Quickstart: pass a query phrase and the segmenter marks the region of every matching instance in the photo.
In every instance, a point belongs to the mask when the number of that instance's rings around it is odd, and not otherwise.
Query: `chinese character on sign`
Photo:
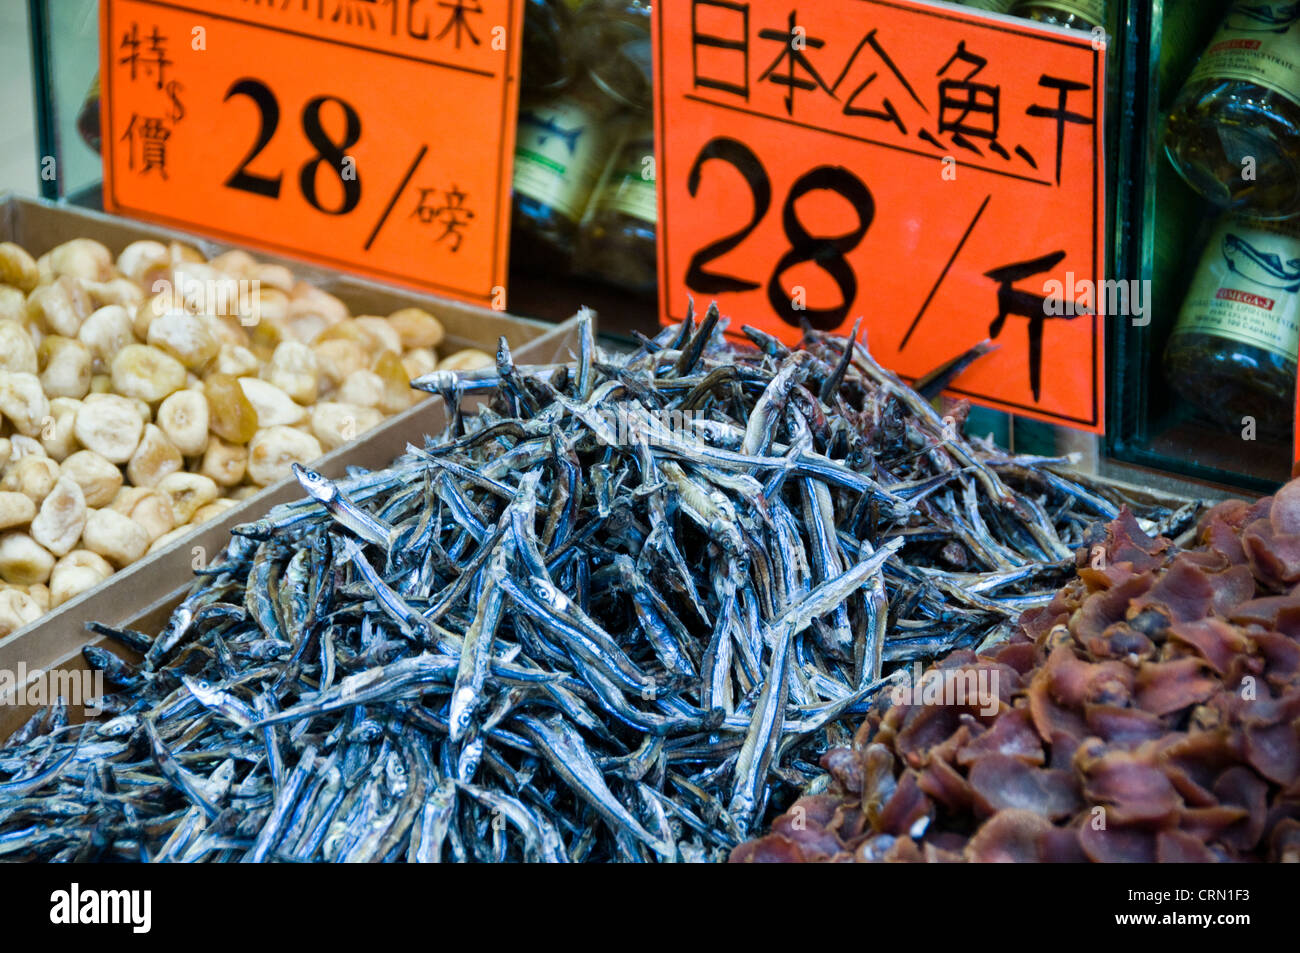
[[[133,22],[129,33],[125,33],[118,47],[119,51],[128,51],[119,61],[119,65],[130,65],[130,77],[133,82],[137,79],[137,69],[142,70],[146,76],[154,76],[157,89],[164,89],[166,67],[172,65],[173,61],[167,58],[163,44],[167,38],[159,33],[156,24],[147,38],[148,46],[142,54],[141,49],[141,41],[138,31],[138,24]]]
[[[455,33],[454,45],[458,50],[461,45],[462,32],[466,33],[472,43],[476,46],[480,45],[480,41],[470,27],[467,17],[468,12],[480,15],[484,12],[477,0],[468,0],[473,6],[467,5],[467,0],[455,0],[448,2],[440,0],[439,6],[453,10],[445,25],[435,39],[441,40],[454,29]]]
[[[1069,94],[1074,91],[1090,90],[1090,86],[1084,83],[1043,75],[1037,85],[1058,90],[1058,102],[1055,108],[1032,104],[1025,112],[1030,116],[1055,119],[1057,127],[1056,160],[1056,183],[1060,185],[1066,123],[1089,125],[1093,123],[1092,118],[1086,115],[1071,112],[1066,109]]]
[[[367,26],[370,30],[375,30],[376,22],[374,16],[374,10],[378,5],[378,0],[336,0],[335,7],[331,20],[336,23],[341,21],[346,25]]]
[[[451,189],[443,190],[444,200],[442,205],[436,205],[437,188],[419,188],[420,196],[416,208],[412,213],[412,217],[417,217],[422,224],[428,225],[436,223],[443,225],[443,230],[434,240],[439,243],[450,237],[452,253],[459,251],[464,235],[462,231],[474,217],[474,212],[463,205],[468,196],[453,183]]]
[[[847,116],[860,116],[892,123],[904,134],[908,132],[899,112],[888,96],[881,96],[879,109],[858,102],[859,98],[872,86],[879,75],[879,70],[873,70],[863,81],[856,86],[843,106],[842,113]],[[879,60],[892,74],[908,95],[923,111],[928,112],[923,102],[877,38],[877,29],[872,29],[857,45],[831,90],[837,92],[865,47],[869,45]]]
[[[748,44],[749,5],[722,0],[693,0],[692,13],[692,58],[694,87],[713,89],[738,95],[749,100],[749,51]],[[708,32],[725,28],[726,33]],[[712,26],[701,25],[702,18]]]
[[[759,31],[758,38],[780,42],[783,48],[776,58],[759,77],[759,82],[767,81],[786,88],[785,102],[787,114],[792,115],[795,88],[810,91],[820,88],[834,97],[833,91],[828,87],[805,54],[804,49],[819,49],[825,46],[825,40],[807,35],[806,30],[796,23],[797,13],[793,10],[789,13],[787,29],[783,30],[765,29]],[[776,72],[784,67],[785,73]],[[800,75],[800,71],[808,75]]]
[[[164,119],[159,117],[144,117],[134,113],[125,133],[119,138],[128,143],[128,169],[136,171],[136,155],[139,154],[141,162],[140,174],[144,175],[156,168],[163,180],[167,180],[165,144],[171,133]]]
[[[1035,259],[1011,264],[986,272],[985,276],[999,283],[997,295],[999,313],[990,325],[989,336],[996,339],[1003,331],[1007,317],[1013,315],[1028,318],[1029,367],[1031,388],[1035,402],[1040,401],[1043,351],[1044,322],[1050,318],[1072,319],[1080,314],[1092,314],[1089,310],[1064,306],[1052,309],[1058,313],[1049,315],[1045,296],[1015,289],[1015,283],[1031,276],[1048,272],[1066,257],[1066,251],[1057,251]]]

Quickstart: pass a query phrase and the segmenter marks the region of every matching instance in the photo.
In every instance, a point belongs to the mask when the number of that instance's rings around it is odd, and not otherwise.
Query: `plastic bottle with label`
[[[1166,153],[1177,170],[1194,190],[1219,205],[1262,219],[1283,219],[1300,213],[1300,4],[1288,3],[1233,2],[1227,16],[1185,83],[1169,114],[1164,141]]]
[[[597,274],[607,281],[638,292],[652,292],[656,282],[657,266],[655,241],[657,214],[653,126],[649,118],[640,118],[630,124],[621,144],[603,175],[581,225],[578,244],[577,259],[583,271]]]
[[[1241,430],[1245,416],[1254,419],[1261,433],[1283,436],[1291,426],[1295,398],[1298,342],[1300,338],[1300,223],[1262,222],[1229,215],[1218,223],[1199,263],[1165,352],[1165,372],[1175,391],[1225,428]]]
[[[1085,31],[1090,31],[1106,23],[1106,0],[1020,0],[1010,12],[1014,15],[1039,22],[1052,24]]]

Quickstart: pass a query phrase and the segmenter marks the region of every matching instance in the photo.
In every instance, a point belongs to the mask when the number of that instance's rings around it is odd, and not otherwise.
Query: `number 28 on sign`
[[[257,3],[222,0],[102,0],[101,37],[106,208],[202,232],[236,244],[256,246],[481,303],[492,304],[505,280],[510,178],[517,100],[521,0],[323,0]]]
[[[656,126],[659,168],[661,320],[680,321],[691,298],[717,301],[724,315],[796,341],[804,328],[845,333],[861,315],[874,356],[905,377],[915,378],[986,339],[998,346],[957,378],[951,390],[989,406],[1097,432],[1102,430],[1103,317],[1087,288],[1103,288],[1104,254],[1102,119],[1105,49],[1093,36],[909,0],[687,0],[655,6]]]

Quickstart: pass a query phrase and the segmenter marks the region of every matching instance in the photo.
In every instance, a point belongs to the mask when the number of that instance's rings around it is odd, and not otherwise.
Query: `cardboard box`
[[[0,641],[0,672],[17,673],[22,662],[32,681],[40,672],[85,670],[80,652],[83,646],[104,641],[83,628],[87,620],[155,632],[193,579],[193,567],[223,549],[233,526],[261,518],[272,506],[304,496],[292,477],[269,487],[162,550],[123,569],[97,587],[68,602]],[[541,364],[567,360],[577,344],[576,318],[558,325],[539,322],[456,302],[382,286],[365,280],[323,271],[300,263],[259,254],[258,259],[286,264],[297,275],[341,298],[355,314],[387,314],[402,307],[419,306],[436,315],[447,329],[445,350],[474,346],[494,353],[498,337],[505,334],[519,363]],[[228,247],[169,230],[85,210],[68,208],[37,200],[0,196],[0,241],[15,241],[36,256],[73,237],[95,238],[115,252],[138,239],[177,240],[194,244],[211,257]],[[348,466],[384,469],[411,444],[442,427],[446,416],[441,399],[433,396],[319,459],[313,467],[332,479],[342,479]],[[0,739],[31,716],[32,708],[12,704],[14,692],[0,692]]]

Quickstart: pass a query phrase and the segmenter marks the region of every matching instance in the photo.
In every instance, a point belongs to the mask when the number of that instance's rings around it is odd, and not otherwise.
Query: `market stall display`
[[[0,764],[20,768],[26,752],[45,751],[35,771],[13,773],[2,791],[25,800],[0,833],[9,854],[68,859],[287,859],[632,860],[719,859],[820,773],[809,757],[845,736],[842,724],[891,681],[885,669],[960,647],[1000,644],[1024,610],[1050,604],[1093,520],[1119,514],[1113,492],[1072,481],[1056,461],[1014,457],[967,442],[916,393],[876,364],[858,342],[818,335],[794,353],[754,330],[755,348],[726,344],[717,312],[665,332],[621,360],[597,350],[589,321],[583,324],[575,363],[517,368],[504,344],[491,371],[430,374],[417,383],[440,393],[491,391],[488,410],[451,417],[445,431],[384,469],[333,482],[295,466],[308,497],[243,526],[158,632],[96,627],[131,658],[88,646],[84,658],[112,687],[103,721],[70,730],[60,706],[35,714],[15,736]],[[52,798],[90,798],[84,817],[17,836]],[[1176,533],[1196,515],[1195,507],[1143,508],[1148,529]],[[109,800],[119,770],[148,777],[149,798]],[[140,752],[105,776],[94,775],[97,757]],[[124,833],[88,845],[81,822]],[[485,833],[495,810],[514,830]]]
[[[852,747],[828,751],[821,760],[833,779],[827,791],[802,798],[774,823],[772,832],[733,851],[732,861],[884,861],[1177,862],[1253,861],[1300,862],[1300,804],[1294,797],[1300,777],[1300,600],[1292,593],[1300,572],[1292,554],[1300,531],[1300,481],[1292,481],[1270,499],[1222,502],[1201,516],[1193,545],[1185,550],[1142,531],[1129,512],[1107,525],[1079,555],[1077,574],[1046,607],[1026,613],[1014,638],[985,652],[951,653],[915,680],[893,706],[876,708],[858,730]],[[970,692],[954,702],[953,690],[968,683]]]

